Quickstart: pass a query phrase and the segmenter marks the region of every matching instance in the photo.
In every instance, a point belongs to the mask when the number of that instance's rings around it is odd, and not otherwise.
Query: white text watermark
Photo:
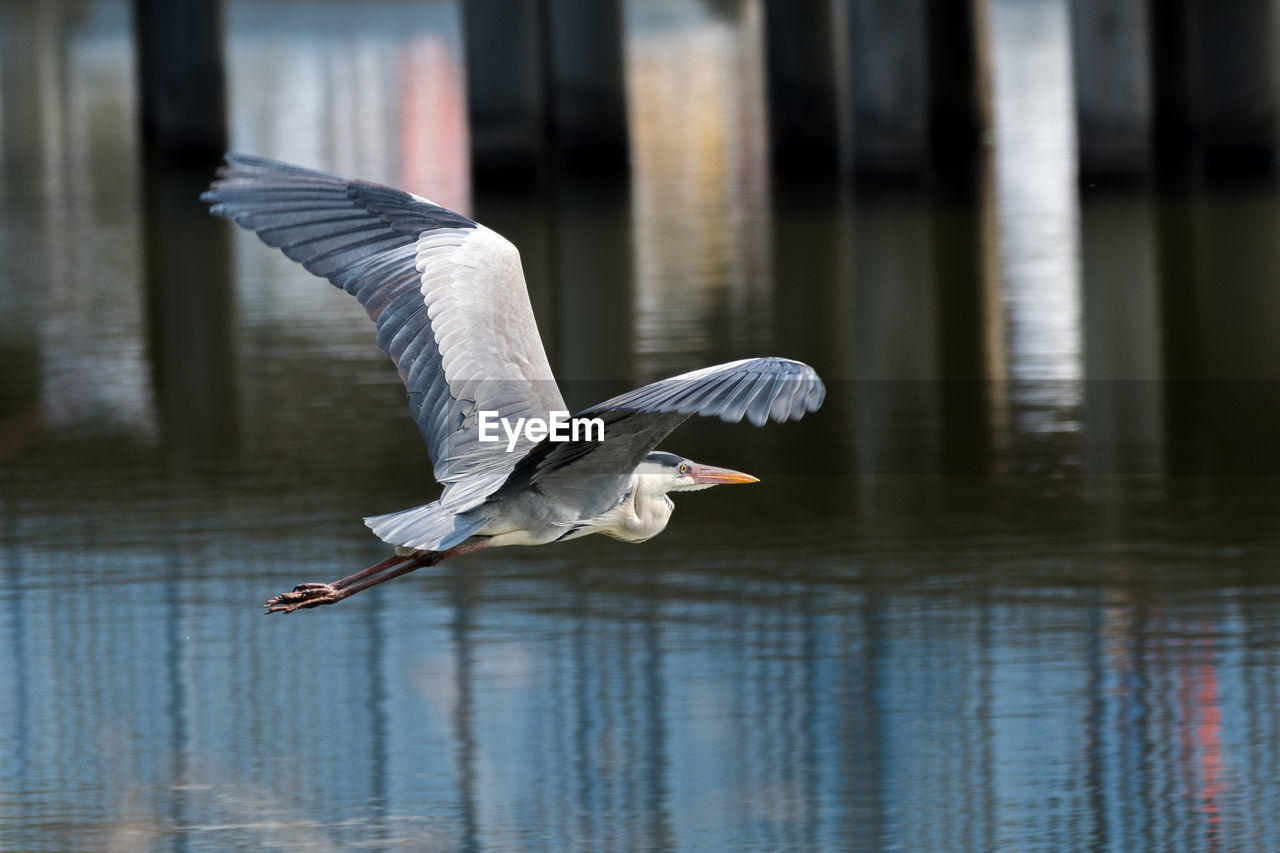
[[[499,425],[506,436],[508,452],[512,452],[522,434],[529,442],[536,443],[546,439],[558,442],[575,441],[604,441],[604,422],[602,418],[571,418],[569,411],[551,411],[549,419],[535,417],[515,419],[514,427],[509,419],[492,410],[479,410],[478,415],[478,441],[483,442],[499,442],[503,440],[499,432]]]

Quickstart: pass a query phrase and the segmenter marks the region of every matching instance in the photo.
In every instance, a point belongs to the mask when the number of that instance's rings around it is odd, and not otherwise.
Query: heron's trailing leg
[[[279,612],[289,613],[300,609],[335,603],[370,587],[413,571],[419,568],[433,566],[448,558],[480,550],[488,545],[487,539],[460,545],[445,551],[418,551],[405,555],[397,554],[349,576],[330,583],[306,583],[296,586],[293,590],[271,598],[264,604],[268,613]]]

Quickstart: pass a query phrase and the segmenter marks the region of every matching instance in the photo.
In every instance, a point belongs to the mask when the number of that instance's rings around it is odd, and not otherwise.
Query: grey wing
[[[505,445],[478,442],[477,411],[493,410],[501,417],[541,417],[566,408],[549,366],[533,316],[517,250],[501,236],[467,218],[405,191],[253,157],[229,153],[218,179],[201,198],[212,204],[211,212],[257,233],[264,242],[356,297],[376,324],[378,345],[393,359],[408,392],[410,411],[428,446],[436,478],[447,486],[441,503],[459,512],[479,502],[505,479],[518,455],[505,452]]]
[[[643,458],[683,422],[694,415],[718,417],[730,423],[746,419],[756,425],[800,419],[807,412],[817,411],[825,398],[825,387],[814,369],[800,362],[776,357],[761,357],[722,364],[657,381],[593,406],[575,415],[579,418],[600,418],[604,424],[603,441],[542,442],[521,459],[494,499],[535,486],[544,493],[588,490],[604,495],[607,481],[623,484]]]

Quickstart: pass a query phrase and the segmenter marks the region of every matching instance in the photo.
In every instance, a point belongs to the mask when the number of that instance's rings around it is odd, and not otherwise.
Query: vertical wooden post
[[[839,163],[839,129],[836,92],[835,18],[830,0],[764,0],[766,15],[765,29],[768,89],[768,107],[774,167],[783,170],[811,170],[834,169]]]
[[[223,152],[227,142],[225,75],[222,47],[221,0],[134,0],[134,17],[143,133],[148,142],[167,152],[202,155]]]
[[[921,174],[933,165],[946,165],[951,161],[971,167],[973,151],[980,146],[991,121],[990,63],[988,45],[988,0],[902,0],[890,4],[873,0],[839,0],[836,10],[843,15],[841,36],[835,59],[840,68],[845,121],[841,138],[842,163],[864,176],[888,177]]]
[[[1197,105],[1196,134],[1211,166],[1271,168],[1280,139],[1280,82],[1277,78],[1277,0],[1197,0],[1192,31],[1197,41],[1194,50],[1198,72],[1193,83],[1192,96]]]
[[[1071,0],[1071,9],[1074,82],[1075,86],[1080,172],[1082,178],[1141,172],[1150,165],[1152,122],[1151,62],[1149,43],[1147,0]]]
[[[545,11],[541,1],[515,2],[508,0],[463,0],[463,15],[468,107],[473,173],[478,179],[495,174],[532,173],[545,163],[547,126],[546,94]]]
[[[858,173],[875,175],[920,174],[927,168],[929,155],[929,87],[926,37],[925,0],[897,0],[888,4],[880,0],[848,0],[845,10],[846,48],[842,53],[845,97],[851,124],[842,143],[842,160]]]
[[[551,115],[554,143],[559,156],[571,159],[575,165],[624,166],[627,161],[627,117],[624,75],[622,0],[549,0],[549,28]]]
[[[1275,62],[1280,0],[1151,0],[1150,12],[1153,34],[1156,140],[1163,156],[1194,149],[1203,155],[1208,166],[1229,169],[1273,168],[1275,155],[1280,146],[1280,70]]]
[[[989,0],[927,0],[930,110],[930,121],[935,160],[945,161],[953,155],[966,160],[975,148],[980,145],[992,119],[989,31]]]
[[[1176,154],[1186,154],[1193,141],[1193,104],[1191,92],[1193,75],[1191,50],[1192,0],[1149,0],[1149,23],[1151,31],[1150,57],[1151,61],[1153,124],[1153,141],[1158,161],[1168,161]]]

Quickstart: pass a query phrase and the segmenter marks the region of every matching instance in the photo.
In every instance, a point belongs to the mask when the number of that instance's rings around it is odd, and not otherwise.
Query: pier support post
[[[135,45],[137,53],[143,135],[148,142],[169,153],[187,153],[195,155],[220,154],[227,145],[225,66],[223,62],[221,0],[134,0]]]
[[[463,18],[473,173],[480,179],[489,176],[537,175],[553,155],[577,165],[621,167],[627,163],[628,138],[624,72],[622,0],[463,0]]]
[[[927,170],[930,147],[928,66],[925,11],[926,0],[897,0],[889,4],[878,0],[849,0],[845,10],[847,39],[843,65],[850,124],[842,141],[842,165],[864,175],[887,176],[919,174]]]
[[[543,3],[502,0],[462,0],[468,110],[473,175],[535,173],[545,162],[547,125],[546,111],[544,29],[546,25]]]
[[[1190,151],[1194,135],[1193,118],[1191,52],[1192,0],[1151,0],[1149,8],[1151,79],[1153,145],[1158,164],[1163,165]]]
[[[628,146],[623,47],[623,21],[621,0],[549,0],[549,32],[551,79],[551,116],[555,148],[558,156],[579,165],[623,167],[626,163]]]
[[[1151,58],[1147,0],[1071,0],[1073,66],[1076,101],[1079,170],[1082,178],[1141,173],[1150,165],[1152,122]]]
[[[835,169],[839,162],[839,125],[837,117],[835,31],[835,19],[832,3],[825,0],[798,2],[794,0],[765,0],[765,31],[767,66],[768,109],[774,168],[786,171]]]
[[[840,67],[842,109],[841,164],[865,178],[910,177],[953,162],[968,167],[991,122],[990,64],[988,56],[988,0],[904,0],[888,3],[871,0],[838,0],[836,7],[843,26],[835,60]]]
[[[927,0],[930,123],[934,161],[942,165],[953,159],[969,163],[972,154],[982,143],[992,120],[991,70],[989,35],[989,0]]]
[[[1276,152],[1280,149],[1280,69],[1274,61],[1280,17],[1279,0],[1162,0],[1151,4],[1151,15],[1156,142],[1164,158],[1193,150],[1213,169],[1274,169]]]
[[[1197,0],[1192,31],[1198,42],[1194,47],[1198,67],[1191,94],[1197,104],[1196,133],[1209,165],[1231,168],[1260,166],[1272,167],[1280,138],[1280,83],[1275,56],[1277,45],[1277,0]]]

